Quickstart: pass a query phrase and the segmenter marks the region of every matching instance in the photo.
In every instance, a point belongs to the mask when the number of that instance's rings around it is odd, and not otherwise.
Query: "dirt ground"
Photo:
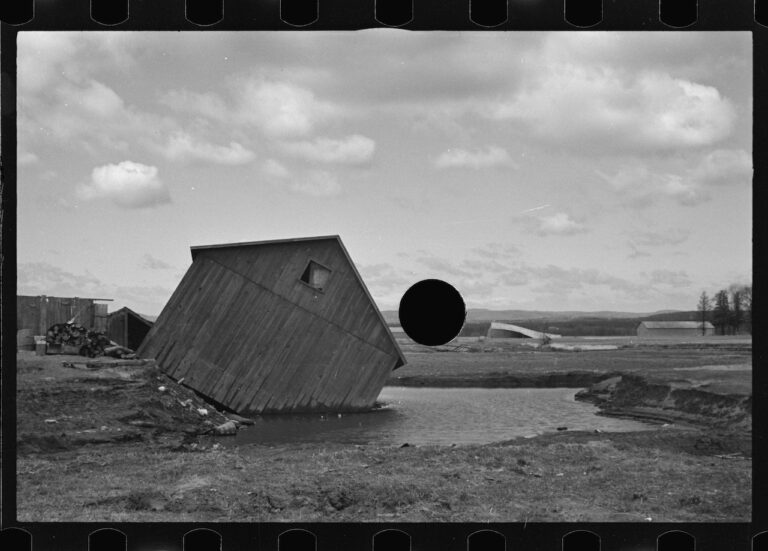
[[[655,430],[630,433],[564,432],[479,446],[456,447],[311,444],[222,446],[221,440],[204,434],[227,419],[185,387],[177,385],[151,366],[77,369],[61,365],[80,358],[18,354],[17,506],[20,521],[488,521],[749,521],[751,514],[751,371],[751,346],[692,348],[665,347],[592,352],[555,352],[543,350],[405,351],[410,364],[396,371],[393,377],[410,377],[409,381],[459,381],[471,376],[479,386],[501,375],[529,382],[576,372],[598,375],[583,396],[613,414],[662,416]],[[674,422],[661,424],[666,414]]]

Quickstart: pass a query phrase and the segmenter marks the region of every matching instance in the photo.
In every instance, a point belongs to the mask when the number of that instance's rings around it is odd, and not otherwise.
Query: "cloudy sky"
[[[396,308],[403,291],[420,279],[434,277],[453,283],[470,307],[647,311],[695,308],[697,294],[751,279],[751,38],[749,33],[498,33],[412,32],[388,29],[355,32],[251,33],[20,33],[18,51],[19,101],[18,293],[104,297],[147,314],[158,314],[190,264],[189,245],[340,234],[381,309]]]

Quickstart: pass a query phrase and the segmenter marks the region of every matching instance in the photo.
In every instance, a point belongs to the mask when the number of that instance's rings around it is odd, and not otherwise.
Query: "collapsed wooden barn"
[[[373,406],[391,371],[405,364],[405,358],[338,235],[319,237],[191,247],[192,264],[137,352],[143,358],[155,358],[164,372],[220,404],[242,414],[289,412],[366,410]]]

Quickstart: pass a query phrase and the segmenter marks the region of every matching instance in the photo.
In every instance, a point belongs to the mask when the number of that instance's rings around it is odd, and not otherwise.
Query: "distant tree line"
[[[714,325],[716,334],[725,335],[747,332],[751,334],[752,330],[752,285],[732,285],[727,289],[721,289],[711,297],[704,290],[700,295],[697,306],[698,320],[701,324],[702,335],[705,333],[705,322],[709,321]]]

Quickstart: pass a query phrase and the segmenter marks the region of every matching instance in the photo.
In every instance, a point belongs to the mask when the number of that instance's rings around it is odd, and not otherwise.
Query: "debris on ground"
[[[104,333],[96,331],[89,330],[83,326],[72,323],[59,323],[52,325],[48,330],[45,338],[49,353],[74,352],[82,356],[94,357],[103,355],[105,349],[113,343]]]
[[[61,363],[64,367],[76,369],[85,369],[92,370],[113,367],[143,367],[141,366],[152,367],[157,363],[152,359],[139,359],[117,360],[99,359],[92,361],[65,361]]]
[[[70,319],[70,322],[54,324],[49,328],[45,336],[46,354],[76,354],[93,358],[101,356],[108,356],[123,359],[133,359],[138,358],[133,350],[115,343],[103,332],[88,329],[84,326],[75,324]]]
[[[238,424],[248,425],[252,425],[256,422],[252,419],[247,418],[234,413],[226,413],[227,417],[231,420],[235,421]]]
[[[213,434],[220,435],[234,435],[237,431],[237,425],[234,421],[230,420],[217,426],[212,429]]]

